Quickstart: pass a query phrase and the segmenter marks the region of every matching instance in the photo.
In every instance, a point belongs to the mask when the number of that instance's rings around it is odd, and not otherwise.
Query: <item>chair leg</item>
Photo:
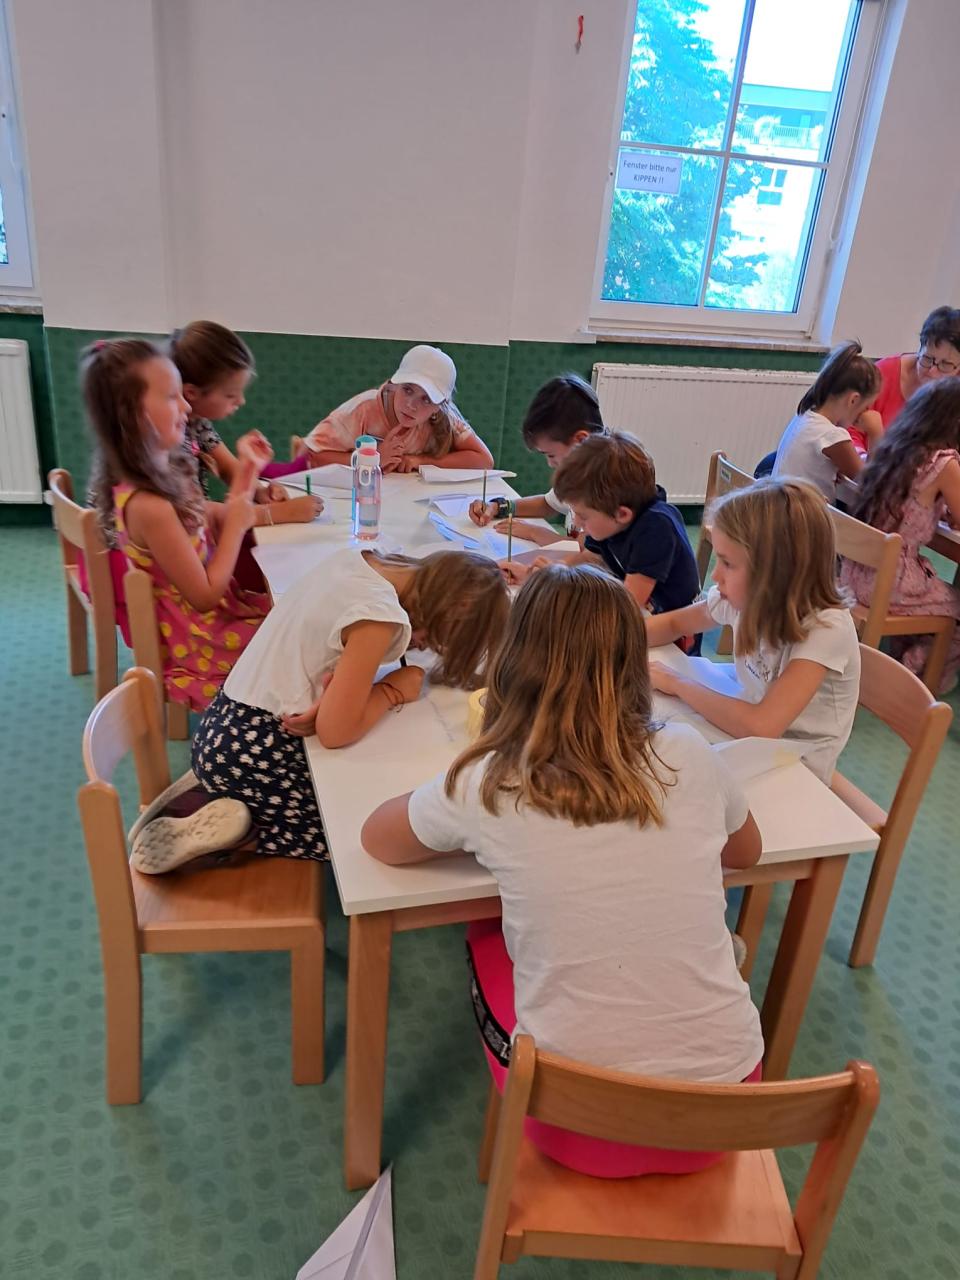
[[[321,925],[309,940],[292,949],[291,958],[292,1079],[296,1085],[321,1084],[324,1079],[324,1030],[325,933]]]
[[[746,886],[743,897],[735,931],[743,940],[747,948],[747,955],[740,972],[745,981],[749,981],[773,892],[773,883]]]
[[[951,627],[934,634],[924,669],[922,678],[925,685],[936,698],[938,692],[954,635],[955,628]]]
[[[187,740],[189,736],[189,712],[186,705],[178,702],[168,701],[166,705],[167,709],[167,736],[169,740]]]
[[[501,1095],[495,1084],[491,1079],[484,1119],[484,1129],[478,1159],[478,1181],[484,1184],[488,1181],[493,1154],[501,1106]]]
[[[885,858],[882,846],[875,856],[848,959],[848,966],[855,968],[873,964],[886,914],[892,894],[902,855],[902,849],[893,857],[893,851]]]
[[[119,956],[111,956],[105,952],[103,957],[104,975],[106,1050],[106,1094],[109,1105],[137,1104],[142,1100],[142,987],[140,955],[136,955],[132,961]]]
[[[89,672],[89,660],[86,610],[68,583],[67,590],[67,619],[69,660],[69,673],[74,676]]]

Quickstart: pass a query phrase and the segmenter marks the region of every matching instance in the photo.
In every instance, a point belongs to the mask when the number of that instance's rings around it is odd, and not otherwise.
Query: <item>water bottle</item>
[[[354,523],[356,518],[356,492],[355,473],[358,461],[359,451],[364,445],[371,445],[376,448],[378,443],[377,438],[370,435],[364,434],[355,439],[355,448],[351,456],[351,466],[354,472],[351,497],[351,527]]]
[[[354,508],[353,531],[357,539],[368,541],[376,539],[380,532],[382,470],[380,466],[380,456],[375,446],[364,444],[357,452],[357,462],[353,472],[353,486]]]

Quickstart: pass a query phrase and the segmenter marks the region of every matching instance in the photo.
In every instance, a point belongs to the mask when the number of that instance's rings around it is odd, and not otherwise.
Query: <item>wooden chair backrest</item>
[[[884,633],[884,624],[888,615],[902,544],[900,534],[883,532],[831,506],[828,510],[833,525],[837,553],[850,561],[874,569],[875,574],[867,617],[861,632],[863,642],[876,648]]]
[[[121,684],[100,700],[90,713],[84,730],[82,751],[85,770],[90,783],[111,783],[116,766],[125,755],[132,752],[138,777],[141,805],[148,804],[171,783],[155,676],[150,670],[135,666],[127,671]]]
[[[76,550],[82,551],[85,559],[90,598],[95,609],[104,608],[111,617],[115,609],[113,586],[109,564],[109,553],[98,523],[95,510],[79,505],[74,499],[72,477],[66,469],[59,468],[49,471],[48,478],[54,521],[60,540],[64,568],[73,568],[78,564]]]
[[[132,648],[136,665],[152,672],[157,682],[157,695],[162,705],[164,693],[163,666],[160,647],[161,640],[157,621],[152,580],[144,570],[130,568],[123,577]]]
[[[753,477],[740,469],[728,459],[722,451],[716,451],[710,459],[697,556],[697,562],[702,586],[705,582],[712,549],[712,539],[708,521],[710,507],[716,499],[731,491],[752,486],[756,482]]]
[[[795,1208],[795,1221],[804,1252],[804,1275],[813,1277],[855,1162],[879,1100],[879,1082],[871,1065],[852,1061],[843,1073],[812,1079],[749,1085],[710,1085],[638,1078],[588,1067],[537,1051],[530,1035],[518,1035],[513,1043],[510,1068],[499,1119],[485,1219],[502,1236],[526,1115],[573,1130],[616,1141],[695,1150],[765,1149],[814,1143],[818,1144]],[[571,1236],[580,1224],[570,1221]]]

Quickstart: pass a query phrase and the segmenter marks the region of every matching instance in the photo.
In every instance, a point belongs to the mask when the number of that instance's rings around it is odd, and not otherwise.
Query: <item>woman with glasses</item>
[[[856,447],[865,454],[867,437],[889,427],[909,399],[922,387],[940,378],[960,374],[960,310],[941,305],[929,314],[921,327],[919,351],[885,357],[876,363],[881,376],[881,390],[872,408],[860,418],[850,433]]]

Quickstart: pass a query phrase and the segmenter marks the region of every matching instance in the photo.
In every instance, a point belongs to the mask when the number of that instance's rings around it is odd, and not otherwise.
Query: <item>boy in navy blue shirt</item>
[[[555,474],[554,491],[558,499],[570,506],[575,519],[587,536],[578,560],[601,560],[626,586],[639,604],[655,614],[690,604],[701,591],[696,563],[679,511],[666,501],[665,491],[656,484],[653,460],[636,438],[617,431],[585,439],[560,464]]]

